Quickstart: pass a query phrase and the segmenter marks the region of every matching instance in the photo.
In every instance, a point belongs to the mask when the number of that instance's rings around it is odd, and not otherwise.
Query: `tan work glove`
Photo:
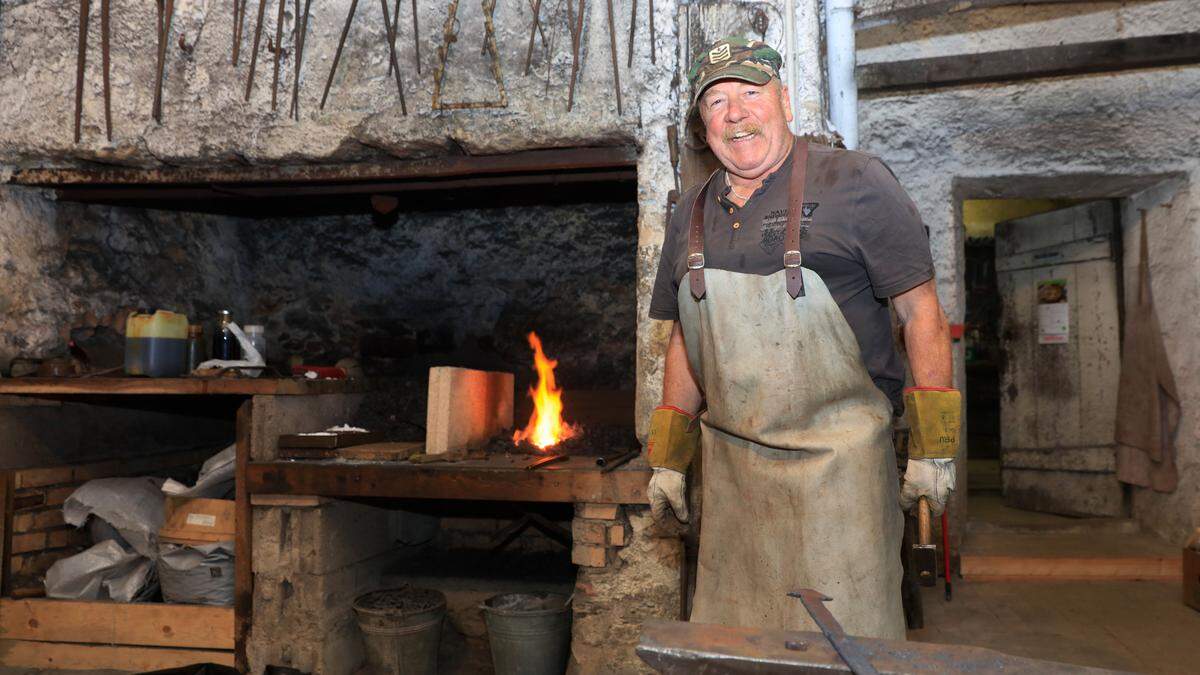
[[[949,498],[956,486],[954,459],[957,450],[961,423],[961,394],[952,388],[914,387],[905,390],[906,417],[910,426],[909,461],[899,499],[901,507],[906,511],[914,506],[923,495],[929,501],[931,514],[936,517],[942,513]]]
[[[652,413],[647,449],[648,460],[653,469],[653,475],[647,487],[647,495],[651,505],[652,518],[661,525],[669,524],[668,514],[673,511],[675,519],[686,523],[689,517],[686,495],[686,484],[685,473],[699,447],[700,433],[698,419],[672,406],[661,406]]]

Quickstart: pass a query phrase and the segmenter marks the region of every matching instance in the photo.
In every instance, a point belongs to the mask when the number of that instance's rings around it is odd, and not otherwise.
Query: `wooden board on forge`
[[[423,450],[425,443],[418,442],[373,442],[346,447],[330,448],[279,448],[279,457],[283,459],[343,459],[361,461],[406,461],[410,456]]]
[[[312,434],[282,434],[278,440],[278,447],[281,451],[285,449],[334,449],[381,442],[384,436],[378,432],[364,431],[331,431]]]

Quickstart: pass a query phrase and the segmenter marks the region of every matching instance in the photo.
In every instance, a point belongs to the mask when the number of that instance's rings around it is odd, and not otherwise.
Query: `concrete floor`
[[[953,584],[953,600],[945,603],[941,586],[923,589],[925,629],[909,632],[909,639],[924,642],[981,646],[1015,655],[1111,669],[1153,673],[1200,673],[1200,613],[1182,604],[1180,583],[1083,581],[1077,582],[977,582],[957,578]]]

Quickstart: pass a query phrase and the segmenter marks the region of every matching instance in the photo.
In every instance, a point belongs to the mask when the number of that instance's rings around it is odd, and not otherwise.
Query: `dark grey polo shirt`
[[[865,368],[879,388],[888,396],[897,412],[901,411],[905,366],[895,349],[887,300],[934,277],[928,237],[916,208],[885,163],[868,154],[812,144],[809,149],[804,206],[813,220],[801,233],[802,265],[820,275],[857,338]],[[766,276],[783,269],[783,235],[788,216],[788,180],[791,158],[740,208],[727,199],[728,190],[722,170],[715,178],[704,209],[706,267]],[[701,185],[684,194],[668,228],[649,310],[651,319],[678,320],[677,289],[686,271],[687,231],[692,205]],[[780,294],[786,293],[781,280]]]

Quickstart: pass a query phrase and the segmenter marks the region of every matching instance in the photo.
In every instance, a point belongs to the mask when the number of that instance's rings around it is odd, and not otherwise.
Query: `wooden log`
[[[229,650],[234,647],[233,608],[155,603],[127,603],[46,599],[6,599],[0,599],[0,636],[6,639],[38,640],[44,642],[62,642]]]
[[[497,468],[466,462],[451,464],[361,464],[306,462],[250,463],[245,480],[250,492],[258,493],[320,495],[330,497],[392,497],[397,498],[614,504],[647,504],[646,487],[650,474],[649,470],[630,469],[601,474],[590,457],[582,457],[541,470],[525,472],[519,464],[509,468]]]
[[[426,437],[426,453],[431,455],[482,447],[495,435],[513,426],[514,375],[510,373],[494,372],[452,367],[435,367],[430,369],[429,380]]]

